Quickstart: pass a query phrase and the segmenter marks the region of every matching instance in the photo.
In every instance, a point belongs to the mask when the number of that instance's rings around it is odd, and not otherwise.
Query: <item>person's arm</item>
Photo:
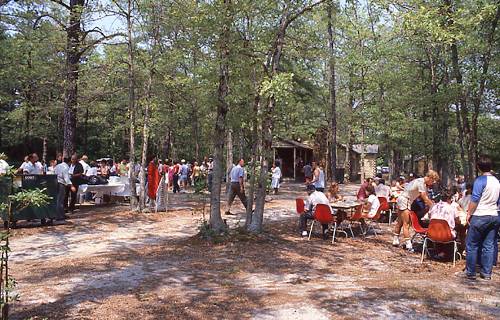
[[[423,192],[420,192],[420,196],[423,201],[427,207],[431,208],[434,204],[434,203],[428,196],[427,191]]]
[[[316,168],[313,173],[313,180],[310,182],[313,183],[319,180],[319,176],[320,174],[319,169]]]
[[[473,190],[470,203],[469,204],[467,211],[467,223],[471,222],[470,221],[471,216],[473,215],[477,208],[481,198],[483,192],[485,187],[486,187],[487,179],[485,176],[481,176],[475,180],[473,187]]]
[[[244,170],[242,169],[239,176],[239,182],[241,190],[244,191]]]

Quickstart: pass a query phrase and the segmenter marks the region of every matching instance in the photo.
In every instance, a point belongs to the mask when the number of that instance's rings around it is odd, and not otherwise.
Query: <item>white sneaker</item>
[[[302,236],[308,236],[308,232],[306,231],[302,231]]]
[[[413,253],[414,251],[414,250],[412,246],[412,244],[410,240],[408,240],[405,245],[406,249],[410,252]]]
[[[398,247],[400,244],[399,238],[398,236],[394,236],[392,244],[393,246]]]

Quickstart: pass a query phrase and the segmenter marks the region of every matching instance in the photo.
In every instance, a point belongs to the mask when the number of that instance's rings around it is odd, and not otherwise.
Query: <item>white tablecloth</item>
[[[105,194],[110,195],[125,196],[127,195],[124,195],[125,188],[126,190],[126,185],[121,183],[109,183],[105,185],[80,185],[79,188],[78,192],[79,194],[83,194],[87,192],[90,192],[95,193],[95,197],[97,198],[101,198]]]

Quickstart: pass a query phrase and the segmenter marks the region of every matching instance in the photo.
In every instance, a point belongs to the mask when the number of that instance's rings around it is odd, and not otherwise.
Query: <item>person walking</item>
[[[180,192],[179,179],[180,166],[178,162],[179,161],[174,161],[173,170],[172,168],[173,178],[173,193],[175,193]]]
[[[487,280],[491,280],[492,269],[498,254],[497,239],[500,223],[498,212],[498,207],[500,203],[500,184],[498,180],[492,173],[493,164],[491,158],[481,155],[477,163],[477,168],[481,175],[474,182],[472,196],[467,211],[467,219],[469,226],[466,242],[466,264],[465,277],[473,281],[476,277],[476,264],[480,264],[480,278]]]
[[[55,173],[57,176],[57,183],[58,181],[57,190],[56,218],[57,221],[64,221],[66,217],[65,214],[65,208],[66,190],[68,189],[72,192],[76,192],[77,190],[73,185],[69,173],[69,167],[68,163],[70,162],[70,158],[64,158],[62,162],[58,164],[55,168]]]
[[[271,171],[272,173],[272,177],[271,186],[274,190],[274,194],[278,194],[278,193],[280,186],[280,180],[282,176],[282,175],[279,162],[275,162],[272,167]]]
[[[230,188],[228,198],[228,208],[225,214],[228,215],[232,215],[231,211],[231,207],[233,203],[236,196],[238,196],[246,210],[247,207],[247,201],[245,193],[245,176],[244,163],[245,165],[244,159],[240,159],[237,165],[233,167],[230,173]]]

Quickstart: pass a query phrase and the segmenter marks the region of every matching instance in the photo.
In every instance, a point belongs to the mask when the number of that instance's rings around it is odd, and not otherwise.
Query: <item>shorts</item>
[[[411,210],[411,203],[408,201],[410,200],[403,197],[399,196],[397,200],[397,208],[402,211],[407,210]]]
[[[187,175],[181,175],[179,179],[181,182],[186,181],[187,181]]]

